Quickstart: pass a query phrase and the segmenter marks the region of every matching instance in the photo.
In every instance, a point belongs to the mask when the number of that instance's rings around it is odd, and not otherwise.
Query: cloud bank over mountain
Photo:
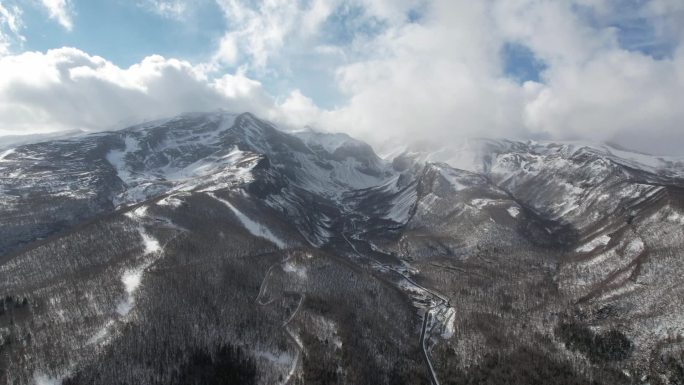
[[[0,101],[1,133],[21,133],[58,131],[74,129],[89,130],[111,129],[124,124],[173,115],[181,111],[197,111],[230,108],[238,110],[248,110],[272,103],[272,98],[262,90],[259,83],[240,75],[227,74],[216,78],[209,78],[201,71],[188,62],[156,56],[147,57],[139,64],[123,69],[100,57],[89,55],[75,48],[61,48],[44,53],[30,52],[15,56],[8,56],[0,59],[0,72],[12,75],[0,77]]]
[[[323,130],[346,132],[374,143],[411,140],[450,143],[472,135],[565,140],[608,141],[652,153],[683,154],[684,122],[684,3],[678,0],[629,1],[625,0],[498,0],[483,2],[448,0],[352,0],[270,1],[216,0],[226,22],[226,30],[214,45],[213,54],[203,60],[182,60],[152,55],[127,68],[75,48],[60,48],[45,52],[20,52],[11,49],[22,35],[20,10],[12,6],[0,8],[0,135],[80,129],[87,130],[111,129],[121,124],[188,111],[223,109],[252,112],[291,127],[311,125]],[[189,9],[201,0],[147,2],[144,10],[167,14],[172,10]],[[72,10],[78,12],[77,3],[61,1]],[[69,28],[65,20],[52,14],[64,28]],[[174,12],[174,18],[182,19],[183,12]]]

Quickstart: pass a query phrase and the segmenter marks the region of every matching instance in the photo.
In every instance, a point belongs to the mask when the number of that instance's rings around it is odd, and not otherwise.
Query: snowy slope
[[[680,159],[650,156],[603,145],[505,140],[472,139],[447,148],[406,146],[383,160],[366,144],[346,135],[307,131],[288,133],[252,114],[190,113],[115,131],[3,148],[0,160],[0,295],[26,296],[31,306],[0,320],[0,368],[0,381],[7,372],[20,384],[59,379],[72,373],[96,376],[135,366],[127,378],[139,377],[144,384],[173,377],[196,346],[213,349],[218,341],[239,343],[245,354],[254,358],[263,384],[316,377],[319,361],[344,383],[421,383],[452,374],[457,380],[480,367],[486,369],[492,356],[505,372],[512,357],[533,355],[545,369],[565,362],[570,377],[592,376],[611,384],[671,370],[662,368],[661,347],[676,350],[684,331],[681,228],[684,223],[684,166]],[[568,322],[601,336],[615,329],[632,344],[626,356],[614,361],[596,360],[566,341],[558,331]],[[169,318],[183,326],[166,328]],[[368,363],[373,370],[356,372]]]

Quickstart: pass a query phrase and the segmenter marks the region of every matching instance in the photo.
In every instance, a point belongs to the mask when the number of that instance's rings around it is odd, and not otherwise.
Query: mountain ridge
[[[680,161],[596,146],[489,140],[470,142],[471,152],[461,151],[450,165],[448,154],[405,151],[392,159],[380,159],[368,145],[343,134],[287,133],[251,114],[191,113],[115,131],[20,146],[0,156],[0,256],[0,296],[26,298],[26,307],[0,307],[0,380],[30,385],[43,377],[67,383],[175,383],[197,356],[237,346],[245,355],[238,365],[254,365],[256,383],[463,383],[480,377],[497,382],[514,375],[518,383],[533,383],[540,372],[566,383],[639,383],[677,380],[684,323],[676,309],[683,307],[680,285],[684,264],[678,256],[684,245],[677,235],[684,223],[684,186]],[[465,159],[471,171],[452,167]]]

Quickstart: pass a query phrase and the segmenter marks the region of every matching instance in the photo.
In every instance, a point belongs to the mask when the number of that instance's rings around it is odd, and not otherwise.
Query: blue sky
[[[178,58],[198,63],[208,60],[216,50],[224,33],[230,26],[230,21],[226,20],[219,5],[212,0],[195,0],[181,15],[156,13],[153,6],[142,1],[122,0],[71,0],[69,6],[72,29],[65,28],[56,20],[50,20],[48,11],[37,1],[22,8],[24,42],[19,49],[30,51],[42,51],[65,46],[78,48],[92,55],[101,56],[121,67],[128,67],[153,54],[171,58]],[[251,75],[262,82],[265,89],[275,95],[286,95],[293,87],[301,90],[321,107],[331,108],[344,102],[344,98],[334,85],[334,64],[327,58],[306,53],[307,47],[294,47],[287,61],[285,70],[271,71],[257,71]],[[371,37],[383,32],[387,27],[381,19],[364,17],[364,8],[357,5],[347,5],[334,9],[319,30],[319,43],[345,47],[360,35]],[[546,67],[526,46],[514,43],[506,43],[501,50],[501,58],[505,75],[521,83],[529,80],[540,81],[540,72]],[[409,22],[419,23],[423,5],[407,9],[406,17]],[[234,71],[237,66],[228,65],[221,69],[225,71]]]
[[[67,30],[54,20],[49,20],[47,11],[38,3],[29,3],[23,10],[23,18],[25,26],[23,33],[26,39],[22,49],[44,51],[48,49],[66,46],[76,47],[91,54],[103,56],[123,68],[139,62],[146,56],[157,54],[167,57],[175,57],[197,62],[204,60],[212,54],[228,24],[214,1],[198,1],[184,14],[182,19],[171,16],[165,16],[155,12],[136,0],[71,0],[73,30]]]
[[[86,130],[110,129],[121,124],[193,110],[229,109],[253,111],[286,127],[314,126],[324,130],[345,131],[375,143],[412,138],[450,143],[470,135],[616,142],[646,151],[664,153],[682,152],[684,111],[679,102],[684,92],[684,2],[678,0],[493,0],[482,2],[467,0],[0,0],[0,135],[77,129]]]
[[[216,49],[223,34],[230,26],[217,2],[209,0],[197,0],[192,2],[181,15],[166,15],[155,12],[153,6],[137,0],[70,0],[70,17],[73,27],[69,30],[60,25],[58,21],[48,19],[48,12],[39,2],[29,3],[22,9],[24,27],[23,34],[25,40],[19,49],[31,51],[42,51],[65,46],[76,47],[90,54],[102,56],[121,67],[128,67],[153,54],[182,59],[197,63],[209,59]],[[330,64],[318,57],[299,52],[290,58],[288,76],[283,78],[281,73],[258,73],[256,77],[264,80],[266,88],[275,93],[285,93],[295,83],[322,106],[330,107],[342,100],[338,92],[330,87],[323,87],[324,82],[331,81]],[[330,15],[320,29],[319,43],[345,47],[359,35],[372,36],[379,34],[386,28],[382,20],[364,17],[365,8],[355,5],[337,7]],[[539,75],[545,65],[526,46],[509,42],[502,47],[501,56],[505,73],[513,79],[522,82],[529,80],[539,81]],[[407,10],[406,17],[409,22],[421,22],[422,5]],[[630,30],[630,35],[625,37],[626,41],[638,43],[639,36],[633,36]],[[227,65],[226,70],[235,69]]]
[[[23,28],[22,33],[25,40],[17,47],[17,51],[42,51],[62,47],[75,47],[92,55],[101,56],[121,67],[129,67],[152,55],[181,59],[196,63],[208,62],[218,48],[222,36],[231,26],[218,3],[211,0],[189,0],[184,11],[179,15],[156,12],[154,3],[143,0],[71,0],[68,6],[72,29],[64,28],[57,20],[49,19],[49,13],[38,0],[22,7]],[[293,44],[288,57],[275,65],[273,69],[251,71],[252,77],[261,81],[265,89],[277,96],[285,96],[294,88],[300,89],[323,107],[333,107],[343,102],[343,98],[334,85],[334,64],[327,58],[308,52],[311,47]],[[381,32],[384,28],[382,20],[361,18],[364,10],[361,6],[342,6],[334,10],[319,31],[319,43],[343,46],[350,43],[357,35],[372,36]],[[234,72],[241,63],[225,65],[219,71]],[[410,17],[418,18],[418,10],[411,10]]]
[[[64,28],[58,21],[49,19],[49,11],[37,0],[22,6],[23,40],[19,50],[41,51],[65,46],[76,47],[92,55],[99,55],[121,67],[128,67],[153,54],[182,59],[195,63],[206,61],[214,54],[225,31],[231,27],[218,2],[212,0],[166,1],[171,4],[184,4],[184,10],[178,14],[157,11],[154,0],[72,0],[67,4],[72,25],[71,29]],[[251,75],[261,81],[267,90],[277,95],[285,95],[294,87],[299,88],[323,107],[329,108],[344,102],[344,98],[332,84],[334,64],[321,57],[303,52],[311,47],[295,48],[282,71],[258,71]],[[595,25],[614,28],[620,45],[625,49],[638,51],[656,58],[671,56],[674,47],[673,42],[657,37],[657,25],[647,18],[634,12],[645,0],[626,0],[621,7],[627,11],[606,19],[600,19],[592,9],[584,6],[576,6],[577,13]],[[383,32],[387,27],[383,19],[363,17],[366,11],[362,5],[346,4],[334,9],[320,28],[318,43],[344,47],[360,35],[374,36]],[[500,58],[504,75],[520,83],[527,81],[542,82],[541,73],[548,67],[528,46],[515,41],[508,41],[501,46]],[[420,23],[427,2],[406,9],[406,20],[411,23]],[[222,70],[233,71],[238,67],[227,65]]]

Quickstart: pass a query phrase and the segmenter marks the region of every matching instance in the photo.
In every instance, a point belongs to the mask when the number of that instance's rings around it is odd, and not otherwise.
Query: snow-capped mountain
[[[187,114],[115,131],[20,145],[0,150],[0,372],[0,384],[217,384],[221,383],[299,384],[540,383],[576,384],[681,383],[684,370],[684,297],[683,292],[684,161],[650,156],[604,145],[473,139],[455,148],[404,150],[380,159],[369,145],[343,134],[328,134],[310,130],[288,133],[252,115],[220,113]]]

